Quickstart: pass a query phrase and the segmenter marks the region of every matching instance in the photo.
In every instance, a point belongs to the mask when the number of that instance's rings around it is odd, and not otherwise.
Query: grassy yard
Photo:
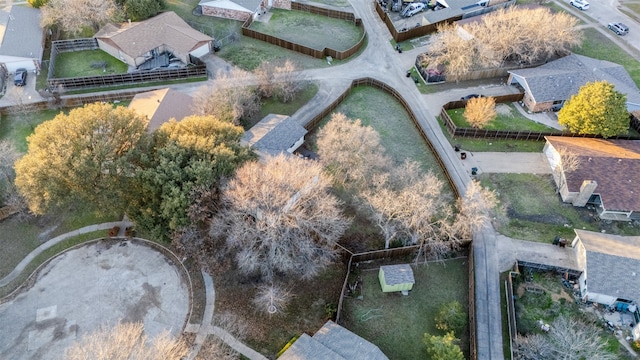
[[[601,33],[592,28],[583,29],[584,33],[584,38],[582,46],[571,49],[574,53],[616,63],[622,65],[627,71],[638,86],[640,86],[640,62],[635,58],[627,53]]]
[[[440,119],[438,119],[442,131],[452,146],[455,144],[460,145],[462,149],[474,152],[541,152],[544,146],[544,141],[513,140],[509,139],[505,140],[501,139],[479,139],[460,137],[451,137]]]
[[[525,275],[517,276],[514,281],[514,294],[516,298],[516,318],[518,331],[521,335],[530,334],[545,334],[540,330],[539,319],[550,324],[561,315],[571,318],[581,320],[596,328],[601,338],[606,341],[606,349],[618,359],[632,359],[630,355],[620,344],[612,333],[606,331],[601,324],[602,320],[598,315],[590,311],[585,311],[587,307],[576,303],[571,293],[564,288],[558,275],[551,272],[535,272],[531,274],[532,280],[528,283],[524,281]],[[535,292],[525,290],[527,286],[543,290]]]
[[[320,50],[326,47],[341,51],[347,50],[355,45],[362,37],[364,33],[363,28],[355,26],[353,22],[331,18],[324,16],[301,11],[278,9],[273,8],[270,11],[272,15],[268,22],[264,22],[256,21],[252,23],[251,29],[296,43]],[[313,34],[317,34],[322,36],[309,36]]]
[[[552,131],[559,131],[546,125],[533,121],[520,114],[512,103],[501,103],[496,105],[497,116],[486,125],[482,129],[491,130],[511,130],[515,131],[522,130],[526,131],[526,130],[543,132]],[[447,112],[456,126],[466,128],[472,127],[464,117],[465,108],[447,110]]]
[[[128,71],[128,65],[114,57],[101,50],[83,50],[85,51],[68,52],[58,54],[55,65],[54,78],[66,78],[86,76],[97,76],[124,73]]]
[[[301,107],[312,99],[316,94],[318,90],[318,86],[312,83],[306,83],[297,95],[295,99],[288,103],[283,103],[274,98],[263,100],[258,114],[252,118],[242,121],[242,125],[246,129],[250,128],[270,113],[276,114],[291,115],[297,111]]]
[[[375,344],[391,359],[426,359],[426,352],[422,337],[426,333],[442,335],[440,331],[435,328],[434,318],[438,309],[443,304],[457,299],[466,309],[468,305],[468,266],[467,259],[457,259],[441,262],[433,262],[428,264],[412,265],[416,282],[408,297],[397,293],[382,293],[377,276],[378,270],[364,270],[350,279],[350,283],[354,283],[357,278],[361,278],[361,285],[355,294],[345,299],[343,311],[344,325],[350,330]],[[458,336],[462,339],[460,345],[467,357],[469,356],[468,330]],[[357,298],[362,294],[362,299]]]
[[[557,236],[568,238],[574,238],[573,228],[585,229],[591,231],[599,231],[604,230],[608,233],[624,235],[640,235],[640,228],[631,223],[619,222],[596,221],[594,217],[595,211],[583,208],[576,208],[569,204],[562,203],[555,191],[553,180],[550,175],[520,174],[482,174],[479,178],[483,185],[495,190],[498,194],[503,213],[497,219],[497,230],[504,235],[519,239],[549,243]]]
[[[43,122],[50,120],[60,113],[60,110],[45,110],[38,112],[33,112],[25,114],[15,114],[3,115],[0,121],[0,140],[7,140],[12,142],[21,153],[26,153],[27,149],[26,137],[33,133],[35,127]]]

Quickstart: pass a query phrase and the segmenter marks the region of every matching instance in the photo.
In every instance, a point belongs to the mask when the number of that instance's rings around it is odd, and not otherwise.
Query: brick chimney
[[[573,206],[580,207],[584,207],[591,196],[594,192],[597,186],[597,182],[592,180],[585,180],[582,184],[579,192],[575,199],[572,201]]]

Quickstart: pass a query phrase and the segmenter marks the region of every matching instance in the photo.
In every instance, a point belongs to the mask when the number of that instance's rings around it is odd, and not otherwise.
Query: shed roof
[[[640,211],[640,192],[638,188],[638,179],[640,179],[640,140],[621,140],[586,138],[578,138],[547,136],[546,141],[557,150],[564,148],[578,156],[579,164],[577,169],[566,174],[567,185],[569,192],[578,192],[584,180],[595,180],[598,184],[595,191],[601,198],[604,209],[614,211]]]
[[[168,88],[164,88],[147,92],[136,94],[129,105],[130,108],[147,117],[149,121],[147,127],[147,131],[153,131],[157,129],[164,123],[173,118],[179,121],[188,116],[193,114],[192,107],[193,99],[190,95]]]
[[[307,133],[306,129],[295,121],[290,117],[285,115],[269,114],[245,133],[240,142],[244,145],[250,146],[260,151],[271,154],[276,154],[284,152],[288,149]]]
[[[381,270],[383,271],[385,282],[388,285],[395,285],[404,284],[408,283],[415,284],[415,280],[411,266],[407,264],[403,264],[399,265],[393,265],[381,266]]]
[[[573,54],[534,68],[512,70],[508,72],[525,80],[521,84],[533,98],[537,102],[543,102],[567,100],[573,95],[577,94],[580,88],[589,82],[606,81],[614,85],[616,90],[627,95],[627,103],[640,104],[640,91],[628,73],[621,65],[608,61],[595,59],[580,55]]]
[[[640,236],[622,236],[575,229],[576,234],[584,246],[586,251],[587,284],[589,292],[598,293],[630,300],[640,301]]]
[[[40,25],[40,10],[29,7],[21,6],[12,6],[9,15],[3,18],[7,19],[6,26],[0,47],[0,55],[28,58],[41,60],[42,55],[43,31]]]
[[[129,24],[126,23],[119,26],[112,24],[108,24],[98,31],[94,37],[106,42],[119,49],[126,54],[135,58],[143,55],[152,50],[164,45],[171,49],[174,53],[185,55],[206,43],[212,41],[212,38],[190,27],[185,21],[172,11],[168,11],[141,22],[137,22]]]
[[[322,360],[341,360],[345,358],[335,352],[305,333],[304,333],[277,359],[282,360],[301,360],[305,359]]]

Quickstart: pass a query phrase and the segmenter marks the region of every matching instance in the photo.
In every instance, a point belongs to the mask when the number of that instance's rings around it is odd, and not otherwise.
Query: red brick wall
[[[252,14],[249,12],[227,9],[220,8],[203,5],[202,10],[203,15],[218,17],[243,21],[246,21]]]
[[[289,0],[273,0],[272,3],[273,7],[275,8],[291,10],[291,1]]]

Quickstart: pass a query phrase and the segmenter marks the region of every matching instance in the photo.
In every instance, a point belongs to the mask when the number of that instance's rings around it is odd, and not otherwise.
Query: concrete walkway
[[[49,240],[39,246],[31,252],[6,276],[0,280],[0,287],[3,287],[7,285],[12,281],[17,278],[26,267],[34,258],[53,246],[71,237],[100,230],[107,230],[112,228],[115,226],[119,226],[122,233],[131,224],[125,217],[124,221],[104,223],[95,225],[91,225],[63,234]]]

